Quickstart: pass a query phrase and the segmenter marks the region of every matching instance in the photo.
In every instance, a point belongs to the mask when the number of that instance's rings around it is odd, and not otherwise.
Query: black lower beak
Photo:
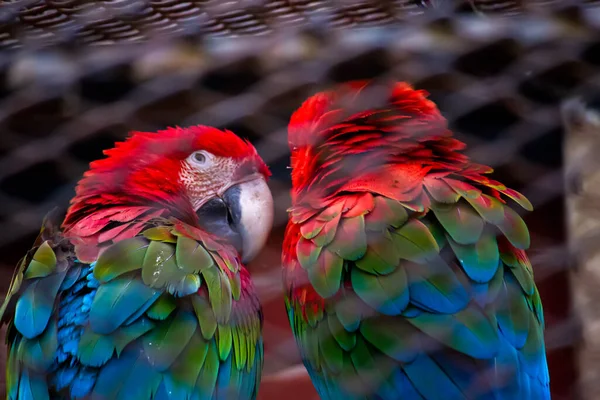
[[[271,193],[263,177],[259,177],[244,181],[228,188],[220,197],[216,197],[208,201],[197,211],[200,225],[203,229],[227,241],[236,248],[242,262],[246,263],[251,261],[265,245],[273,222],[273,201]]]
[[[243,251],[243,242],[242,237],[236,227],[237,221],[239,221],[239,212],[238,207],[234,204],[228,204],[227,199],[227,191],[224,196],[225,200],[217,197],[210,200],[206,203],[197,211],[200,227],[206,231],[226,240],[229,243],[235,247],[238,252]]]

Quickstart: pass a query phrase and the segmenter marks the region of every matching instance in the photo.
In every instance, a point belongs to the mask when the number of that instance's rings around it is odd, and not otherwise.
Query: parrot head
[[[159,210],[161,217],[173,217],[204,230],[226,240],[238,250],[244,263],[254,258],[266,242],[273,220],[273,199],[266,182],[271,173],[252,145],[230,131],[204,126],[195,126],[186,128],[171,128],[156,133],[133,132],[127,140],[117,143],[114,148],[104,151],[106,158],[92,162],[89,169],[77,185],[76,194],[63,224],[65,231],[84,236],[95,230],[107,229],[101,221],[108,221],[119,230],[118,221],[129,221],[128,213],[139,213],[139,209]],[[111,209],[120,211],[116,216],[104,218]]]
[[[410,190],[418,188],[427,173],[436,169],[449,170],[467,161],[466,157],[455,151],[464,149],[464,144],[453,138],[446,121],[433,102],[427,99],[425,91],[413,89],[408,83],[398,82],[388,85],[378,85],[368,81],[353,81],[339,86],[329,91],[318,93],[307,99],[292,115],[288,128],[288,139],[291,152],[292,184],[292,200],[295,205],[302,203],[313,208],[326,205],[328,199],[341,192],[372,192],[396,199],[408,198]]]

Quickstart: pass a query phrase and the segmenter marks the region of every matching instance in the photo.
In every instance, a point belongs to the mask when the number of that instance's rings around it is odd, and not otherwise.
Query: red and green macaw
[[[80,399],[117,400],[255,399],[263,365],[262,320],[261,308],[248,272],[242,263],[251,260],[264,245],[272,225],[273,201],[266,181],[269,171],[253,146],[230,132],[204,126],[173,128],[156,133],[135,132],[125,141],[105,152],[106,158],[93,162],[80,181],[66,216],[59,227],[55,216],[47,217],[36,243],[20,263],[0,313],[3,322],[8,323],[7,399],[14,400]]]
[[[289,126],[292,174],[292,202],[282,255],[288,317],[305,365],[321,399],[443,399],[549,399],[549,380],[543,335],[544,321],[542,306],[526,250],[530,244],[528,229],[509,201],[531,211],[533,205],[522,195],[487,176],[493,169],[473,163],[461,152],[466,146],[452,137],[445,119],[425,93],[401,82],[383,88],[364,82],[353,82],[308,98],[292,116]],[[374,106],[369,95],[384,90],[385,105]]]

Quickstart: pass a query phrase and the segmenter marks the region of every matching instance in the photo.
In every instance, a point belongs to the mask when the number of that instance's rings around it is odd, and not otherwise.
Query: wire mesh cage
[[[561,103],[577,94],[587,101],[597,95],[600,82],[600,11],[593,2],[485,0],[466,2],[443,2],[402,0],[376,1],[245,0],[229,1],[114,0],[110,1],[64,0],[0,0],[0,206],[1,290],[6,292],[14,266],[32,244],[44,214],[57,205],[65,208],[74,193],[74,186],[91,161],[103,157],[102,152],[132,131],[156,131],[167,126],[203,124],[226,128],[251,140],[274,172],[270,184],[275,200],[276,214],[275,227],[266,249],[250,267],[264,307],[265,375],[261,398],[317,398],[301,365],[283,306],[280,263],[281,245],[290,200],[289,157],[286,126],[290,116],[306,97],[334,83],[355,79],[403,80],[429,92],[459,139],[466,141],[470,158],[495,168],[495,178],[524,193],[534,203],[535,211],[524,216],[532,234],[531,257],[546,312],[546,332],[553,399],[596,398],[600,392],[597,338],[593,340],[596,322],[593,243],[595,225],[581,233],[576,229],[585,221],[598,220],[597,212],[585,211],[582,204],[590,207],[597,196],[579,200],[586,187],[593,187],[594,168],[585,169],[583,159],[594,161],[594,155],[580,156],[573,148],[597,149],[593,110],[583,114],[560,112]],[[579,183],[576,190],[564,182],[564,171],[569,170]],[[588,247],[576,246],[574,258],[566,243],[577,244],[584,235]],[[566,197],[573,198],[568,209],[564,207]],[[588,348],[581,352],[584,335]]]

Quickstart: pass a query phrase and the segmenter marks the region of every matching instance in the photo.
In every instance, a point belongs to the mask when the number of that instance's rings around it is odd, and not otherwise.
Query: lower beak
[[[226,190],[221,197],[217,197],[209,201],[198,210],[199,221],[201,226],[208,231],[227,240],[238,250],[244,263],[250,262],[260,251],[264,246],[268,238],[273,222],[273,198],[265,180],[262,176],[235,185]]]

